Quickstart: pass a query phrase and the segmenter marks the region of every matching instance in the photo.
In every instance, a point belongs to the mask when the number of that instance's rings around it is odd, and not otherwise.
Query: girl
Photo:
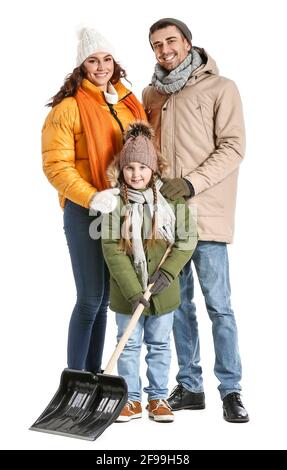
[[[167,395],[168,375],[171,357],[170,338],[173,321],[173,311],[180,305],[179,285],[178,274],[190,258],[196,246],[197,238],[194,222],[183,198],[170,202],[164,198],[159,191],[162,184],[160,176],[167,169],[162,157],[158,156],[151,140],[153,136],[151,129],[146,123],[136,122],[129,126],[125,136],[125,145],[115,161],[109,168],[108,175],[113,186],[119,187],[121,191],[116,209],[106,217],[102,226],[102,244],[104,256],[110,271],[110,307],[116,314],[119,341],[126,328],[132,314],[140,302],[145,306],[144,313],[140,318],[118,361],[118,373],[126,379],[128,387],[128,400],[117,421],[128,421],[142,416],[141,400],[142,388],[139,372],[142,341],[146,344],[148,353],[146,357],[148,386],[143,389],[148,395],[148,416],[158,422],[171,422],[175,418],[166,400]],[[143,293],[149,283],[153,283],[151,302],[144,300]],[[172,244],[172,249],[169,255],[158,271],[156,269],[167,247]]]

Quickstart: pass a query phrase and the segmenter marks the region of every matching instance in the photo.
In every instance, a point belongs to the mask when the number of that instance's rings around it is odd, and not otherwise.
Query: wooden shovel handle
[[[119,357],[123,350],[132,332],[144,309],[144,305],[140,303],[133,314],[127,326],[127,327],[119,341],[116,348],[109,361],[104,371],[104,374],[111,374]],[[157,267],[156,271],[158,271],[166,259],[171,250],[171,245],[169,245],[166,250],[158,266]],[[148,301],[151,295],[150,289],[153,287],[153,283],[149,284],[146,290],[142,296]]]

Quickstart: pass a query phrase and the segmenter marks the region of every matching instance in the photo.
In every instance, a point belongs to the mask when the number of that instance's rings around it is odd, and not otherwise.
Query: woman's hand
[[[90,209],[97,212],[98,211],[104,214],[106,214],[112,212],[116,207],[117,203],[117,199],[115,196],[119,194],[120,192],[119,188],[111,188],[113,189],[109,189],[97,192],[90,202]]]

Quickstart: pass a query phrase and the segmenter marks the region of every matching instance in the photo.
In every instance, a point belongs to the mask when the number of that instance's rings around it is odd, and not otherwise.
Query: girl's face
[[[102,91],[107,91],[107,85],[113,75],[114,71],[114,63],[113,59],[111,55],[106,53],[94,53],[85,60],[83,64],[86,72],[86,78],[95,85]]]
[[[136,190],[145,189],[148,185],[150,181],[152,174],[152,170],[147,166],[141,163],[137,162],[132,162],[123,167],[123,176],[125,181],[127,185]]]

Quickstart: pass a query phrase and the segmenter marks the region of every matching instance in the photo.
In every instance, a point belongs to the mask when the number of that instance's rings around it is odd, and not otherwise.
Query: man
[[[218,75],[218,71],[214,60],[202,49],[192,46],[192,35],[186,24],[174,18],[164,18],[153,24],[150,29],[149,37],[157,62],[151,84],[143,92],[144,106],[156,134],[157,144],[171,166],[171,178],[165,180],[162,190],[163,195],[171,199],[183,196],[187,198],[190,206],[197,214],[199,242],[192,258],[212,325],[215,356],[214,372],[220,383],[218,388],[223,402],[223,418],[229,422],[247,422],[249,418],[240,398],[241,362],[238,347],[236,322],[231,308],[227,243],[232,243],[238,169],[244,155],[245,142],[243,117],[240,97],[234,82]],[[203,388],[196,309],[193,300],[194,280],[190,261],[183,270],[181,278],[182,305],[175,314],[174,335],[179,367],[177,378],[178,383],[167,401],[173,410],[206,408]]]

